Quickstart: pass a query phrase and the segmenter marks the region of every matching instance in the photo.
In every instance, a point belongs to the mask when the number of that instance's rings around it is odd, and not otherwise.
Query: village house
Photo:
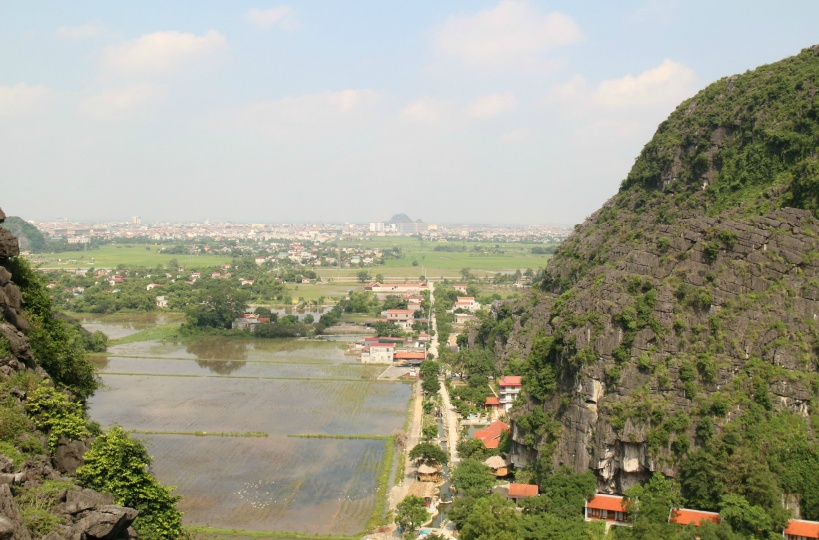
[[[432,503],[435,496],[436,484],[431,482],[413,482],[408,486],[407,495],[413,495],[422,498],[426,507],[429,507]]]
[[[819,539],[819,522],[802,520],[791,519],[788,523],[786,528],[784,529],[783,534],[786,540],[812,540]]]
[[[155,283],[151,283],[146,286],[146,290],[150,291],[151,290],[155,288],[163,286],[160,284]]]
[[[405,330],[409,330],[415,321],[414,315],[415,311],[414,310],[394,309],[390,309],[382,312],[382,316],[385,316],[387,321],[395,324]]]
[[[624,497],[616,495],[598,494],[586,501],[584,513],[586,521],[604,521],[612,524],[621,525],[628,525],[628,515],[627,510],[624,506]]]
[[[691,525],[698,526],[705,521],[710,521],[714,523],[720,523],[720,517],[718,513],[712,512],[679,508],[672,508],[669,514],[668,522],[683,525]]]
[[[455,325],[462,325],[470,321],[478,319],[475,315],[466,313],[454,313],[455,321]]]
[[[460,295],[454,305],[453,310],[457,311],[459,309],[471,312],[479,311],[481,304],[476,301],[474,297],[460,297]]]
[[[396,351],[393,357],[397,365],[420,365],[426,358],[426,351],[409,351],[403,350],[401,351]]]
[[[361,361],[363,363],[382,363],[391,364],[393,361],[396,347],[394,343],[385,343],[371,342],[362,350]]]
[[[417,480],[420,482],[433,482],[435,483],[443,481],[443,477],[440,466],[434,466],[422,464],[417,468]]]
[[[465,284],[454,284],[454,289],[458,292],[465,294],[467,293],[467,285]]]
[[[246,314],[248,313],[242,315],[242,317],[235,319],[232,324],[232,329],[242,331],[246,330],[250,332],[254,332],[257,325],[270,322],[270,318],[260,317],[253,314]]]
[[[509,433],[511,430],[507,424],[499,420],[493,422],[487,427],[475,432],[473,438],[481,440],[487,449],[494,449],[498,448],[502,435],[505,432]]]
[[[168,306],[168,297],[166,296],[156,296],[155,300],[156,304],[156,307],[161,309],[169,307]]]
[[[492,474],[497,477],[506,477],[509,473],[509,464],[500,456],[491,456],[482,463],[492,470]]]
[[[498,397],[494,396],[490,396],[485,399],[484,408],[489,414],[493,418],[497,416],[498,412],[502,410]]]
[[[498,381],[499,387],[499,402],[505,412],[507,412],[511,409],[512,405],[519,395],[522,389],[522,376],[504,376]]]
[[[510,483],[508,490],[507,498],[514,501],[517,505],[522,498],[535,497],[538,495],[538,485],[526,484]]]

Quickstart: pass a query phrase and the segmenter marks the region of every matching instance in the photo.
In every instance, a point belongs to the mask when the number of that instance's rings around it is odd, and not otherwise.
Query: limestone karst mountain
[[[659,471],[680,480],[686,497],[704,509],[715,509],[724,493],[737,493],[768,511],[784,503],[812,519],[819,519],[819,490],[807,479],[819,464],[816,430],[819,426],[819,221],[819,45],[790,58],[715,82],[679,106],[657,130],[614,197],[578,227],[556,253],[532,297],[493,307],[497,322],[510,330],[497,333],[496,349],[506,360],[522,362],[527,400],[514,410],[514,462],[545,471],[564,464],[577,471],[594,470],[601,490],[619,493]]]

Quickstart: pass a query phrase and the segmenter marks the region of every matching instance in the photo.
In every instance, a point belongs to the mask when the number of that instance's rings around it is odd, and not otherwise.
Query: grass
[[[263,432],[219,432],[197,431],[179,431],[157,430],[145,430],[134,429],[128,430],[130,433],[146,435],[179,435],[202,436],[229,437],[267,438],[270,434]]]
[[[394,458],[395,440],[395,436],[390,436],[385,442],[385,450],[380,471],[377,482],[378,487],[375,494],[375,500],[372,513],[365,526],[365,530],[369,531],[382,524],[387,510],[387,489],[389,481],[389,476],[391,471]]]
[[[113,346],[146,341],[167,339],[178,335],[180,326],[175,324],[164,324],[145,329],[138,332],[121,338],[110,340],[107,342],[109,347]]]
[[[85,268],[90,267],[101,268],[113,268],[119,265],[154,267],[158,265],[165,267],[171,259],[176,259],[180,265],[190,268],[201,268],[210,267],[232,262],[233,258],[228,255],[203,255],[161,254],[156,251],[163,246],[147,244],[112,244],[84,252],[69,252],[49,254],[39,254],[31,256],[31,261],[48,268]]]

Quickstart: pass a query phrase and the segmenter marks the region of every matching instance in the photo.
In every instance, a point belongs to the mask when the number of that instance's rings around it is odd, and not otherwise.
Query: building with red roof
[[[783,534],[786,540],[810,540],[819,539],[819,522],[802,520],[789,520],[787,527],[784,529]]]
[[[498,380],[499,388],[499,400],[503,410],[507,412],[511,409],[512,405],[522,390],[522,376],[505,376]]]
[[[498,397],[494,396],[488,396],[485,401],[484,406],[487,411],[493,414],[497,412],[501,408],[500,403]]]
[[[628,515],[627,510],[624,505],[624,497],[616,495],[600,494],[598,493],[586,502],[585,507],[585,521],[604,521],[616,524],[626,524],[628,520]]]
[[[519,499],[538,496],[538,485],[526,484],[510,483],[509,486],[507,498],[514,500],[516,504],[519,500]]]
[[[676,523],[682,525],[691,525],[700,526],[701,523],[705,521],[710,521],[716,523],[720,523],[720,517],[718,513],[705,511],[677,508],[672,508],[668,518],[669,523]]]
[[[497,420],[485,428],[477,431],[474,434],[474,438],[481,440],[487,449],[493,449],[498,448],[502,433],[505,432],[511,432],[510,426],[499,420]]]

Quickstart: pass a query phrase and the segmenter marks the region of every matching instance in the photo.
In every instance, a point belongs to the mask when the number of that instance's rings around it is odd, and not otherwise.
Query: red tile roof
[[[499,386],[522,386],[522,376],[503,376],[499,381]]]
[[[784,532],[784,534],[793,536],[819,539],[819,522],[800,520],[789,520],[788,524]]]
[[[622,512],[627,512],[623,505],[623,497],[621,496],[601,494],[595,494],[586,504],[586,508]]]
[[[509,426],[503,422],[498,420],[492,423],[484,429],[475,432],[474,437],[481,440],[486,448],[491,449],[497,448],[499,444],[501,435],[504,431],[508,432],[511,431]]]
[[[487,397],[485,401],[485,405],[499,405],[499,401],[497,397],[492,396],[488,397]]]
[[[508,493],[508,497],[513,498],[530,497],[534,497],[538,495],[538,487],[537,485],[510,483]]]
[[[681,509],[673,508],[671,514],[669,521],[672,523],[676,523],[682,525],[687,525],[692,524],[698,526],[705,521],[711,521],[715,523],[720,523],[719,513],[686,509]]]

